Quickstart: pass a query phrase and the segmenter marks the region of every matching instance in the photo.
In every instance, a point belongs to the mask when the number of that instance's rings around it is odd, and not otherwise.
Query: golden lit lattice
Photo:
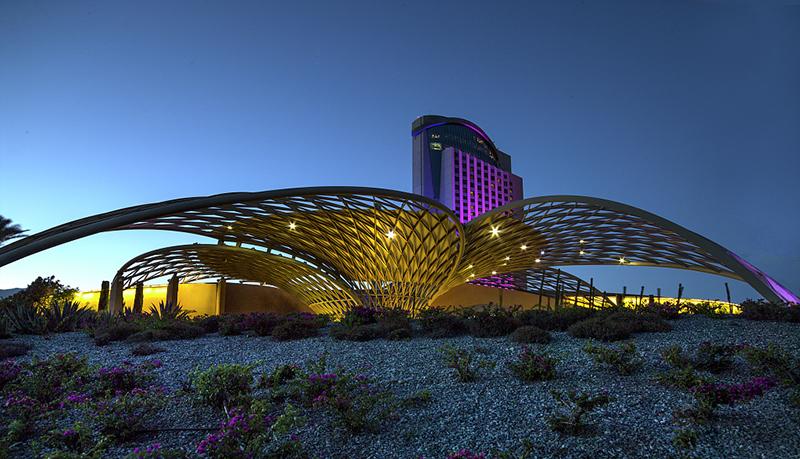
[[[595,288],[592,284],[576,276],[556,268],[542,268],[540,269],[528,269],[505,274],[496,275],[472,281],[473,284],[477,285],[510,289],[555,299],[557,303],[563,303],[586,307],[602,307],[609,306],[613,303],[606,297],[604,293]]]
[[[174,274],[184,283],[210,278],[223,277],[233,280],[241,280],[273,285],[289,292],[317,313],[340,314],[349,307],[358,304],[355,294],[342,282],[329,276],[320,270],[301,261],[287,256],[269,253],[251,248],[243,248],[225,245],[210,245],[195,244],[164,248],[141,255],[126,263],[116,275],[122,282],[123,288],[127,288],[135,284]]]

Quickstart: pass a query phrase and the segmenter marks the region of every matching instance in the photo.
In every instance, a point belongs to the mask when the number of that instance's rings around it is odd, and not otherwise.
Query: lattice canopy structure
[[[187,282],[215,277],[271,284],[285,289],[317,312],[338,313],[355,304],[404,308],[412,312],[427,307],[436,296],[467,282],[538,293],[565,291],[592,303],[605,297],[593,286],[554,267],[586,265],[656,266],[700,271],[746,281],[770,301],[800,302],[797,297],[764,273],[714,242],[653,214],[613,201],[577,196],[549,196],[516,201],[493,210],[463,224],[444,205],[419,195],[383,189],[339,187],[289,189],[254,193],[234,193],[174,200],[117,210],[61,225],[0,248],[0,266],[57,245],[103,231],[143,229],[174,231],[209,237],[218,244],[198,244],[163,248],[138,256],[119,269],[114,283],[126,286],[172,274]]]

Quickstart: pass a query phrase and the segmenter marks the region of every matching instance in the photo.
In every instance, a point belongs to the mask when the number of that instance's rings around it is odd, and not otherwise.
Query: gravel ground
[[[655,374],[666,369],[658,350],[672,344],[695,346],[704,341],[765,345],[774,341],[795,354],[800,347],[800,325],[691,317],[672,322],[673,332],[636,335],[635,342],[646,363],[640,372],[624,378],[597,366],[580,350],[584,342],[562,333],[554,333],[552,343],[541,347],[560,358],[556,380],[527,384],[517,381],[504,365],[518,354],[518,346],[504,338],[488,339],[465,337],[437,340],[417,338],[407,341],[343,342],[324,337],[288,342],[273,342],[270,338],[210,335],[196,340],[158,343],[168,351],[147,358],[131,357],[129,344],[113,344],[99,348],[83,333],[60,334],[47,338],[32,336],[17,338],[34,346],[30,354],[41,356],[70,351],[85,355],[91,363],[107,365],[127,360],[136,361],[157,357],[165,363],[157,371],[162,383],[175,389],[193,367],[206,367],[215,363],[248,363],[258,361],[265,371],[284,363],[302,363],[327,351],[331,365],[355,369],[389,383],[398,396],[406,396],[427,388],[433,396],[429,405],[402,411],[400,418],[378,433],[353,436],[331,427],[327,422],[310,419],[299,435],[311,456],[323,458],[443,458],[450,452],[463,448],[486,452],[518,448],[526,438],[535,446],[532,457],[591,458],[675,457],[672,439],[675,428],[671,412],[690,403],[690,395],[654,383]],[[712,425],[701,430],[694,456],[714,458],[781,458],[800,457],[800,411],[786,405],[787,390],[778,387],[760,398],[738,407],[722,407]],[[589,419],[595,426],[595,435],[576,437],[558,435],[548,428],[545,419],[556,410],[549,390],[608,391],[615,399]],[[443,363],[438,349],[446,343],[475,350],[477,357],[498,363],[493,370],[484,370],[476,383],[460,383]],[[217,427],[220,415],[194,407],[184,399],[164,409],[160,425],[172,428]],[[205,433],[167,432],[139,441],[136,446],[159,441],[166,447],[194,447]],[[720,377],[727,381],[741,381],[751,377],[743,364]]]

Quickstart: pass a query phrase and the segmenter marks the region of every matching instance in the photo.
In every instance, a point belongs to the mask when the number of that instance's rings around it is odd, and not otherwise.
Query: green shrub
[[[748,320],[767,321],[779,321],[800,322],[800,307],[781,303],[774,303],[763,300],[753,301],[755,300],[746,300],[740,304],[741,313],[740,316]]]
[[[516,361],[509,362],[508,366],[514,375],[521,380],[527,382],[532,382],[553,379],[555,376],[555,366],[557,362],[555,358],[550,357],[545,353],[531,351],[528,346],[524,346]]]
[[[596,317],[572,324],[569,328],[568,333],[577,338],[589,338],[604,341],[615,341],[627,339],[631,336],[631,326],[620,321],[608,320],[603,317]]]
[[[677,430],[673,438],[673,444],[676,448],[681,449],[687,449],[685,450],[693,449],[696,445],[699,437],[696,431],[688,428]]]
[[[371,309],[355,309],[363,312],[357,313],[353,312],[354,317],[346,321],[342,321],[331,328],[329,333],[335,340],[366,341],[376,339],[406,339],[402,337],[411,335],[411,324],[406,312],[401,310],[390,309],[385,311],[375,312]]]
[[[694,366],[698,369],[715,373],[719,373],[727,370],[731,368],[733,364],[733,360],[735,356],[740,350],[739,346],[727,344],[716,344],[709,342],[702,342],[695,351],[695,356],[693,360]]]
[[[12,302],[3,307],[3,314],[10,329],[13,333],[24,334],[31,334],[40,335],[46,333],[47,329],[47,322],[43,316],[39,313],[38,307],[34,304],[17,300]]]
[[[189,320],[189,311],[185,310],[180,304],[162,301],[157,305],[154,304],[150,306],[149,314],[153,319],[161,321]]]
[[[343,325],[349,327],[372,324],[377,322],[381,311],[376,308],[361,306],[357,306],[347,309],[339,322]]]
[[[194,319],[194,323],[203,329],[207,333],[215,333],[219,331],[220,321],[220,316],[216,315],[210,316],[204,316]]]
[[[124,340],[142,330],[141,326],[131,323],[120,321],[107,326],[93,330],[95,344],[99,346],[105,345],[111,342]]]
[[[486,368],[493,367],[494,363],[487,360],[483,360],[479,362],[474,361],[473,353],[465,349],[455,347],[449,344],[440,347],[439,351],[443,354],[444,360],[446,365],[454,370],[457,378],[460,382],[471,382],[477,379],[479,368]]]
[[[762,348],[750,346],[746,346],[742,348],[742,352],[747,362],[755,373],[765,376],[769,375],[775,377],[779,382],[785,386],[793,386],[800,387],[800,362],[785,350],[774,343],[770,344]]]
[[[99,430],[102,434],[107,435],[118,441],[128,441],[134,438],[144,430],[152,420],[157,412],[164,406],[165,400],[162,393],[158,391],[137,390],[116,395],[108,399],[100,400],[94,404],[94,418],[99,425]]]
[[[272,329],[272,338],[279,341],[284,341],[302,339],[317,336],[318,332],[318,328],[316,324],[307,320],[287,320]]]
[[[243,330],[240,317],[237,315],[224,315],[219,319],[218,326],[218,330],[221,335],[226,336],[232,336],[241,334]]]
[[[632,311],[624,310],[609,314],[605,318],[606,321],[617,322],[629,327],[631,333],[667,332],[672,330],[671,325],[667,322],[659,317],[658,315],[646,312],[641,312],[637,313]]]
[[[726,316],[725,307],[719,304],[715,304],[710,302],[701,302],[699,303],[687,303],[686,308],[687,312],[696,315],[700,315],[712,318],[722,318]]]
[[[187,321],[172,320],[167,320],[151,325],[151,327],[131,335],[126,339],[130,342],[165,341],[172,340],[194,339],[205,335],[205,330],[201,327],[193,324]]]
[[[642,310],[642,312],[653,314],[665,320],[678,320],[681,316],[680,312],[682,308],[677,303],[665,302],[663,303],[655,303],[645,306]]]
[[[443,309],[433,307],[424,310],[420,312],[418,318],[423,335],[433,338],[442,338],[459,336],[467,333],[467,327],[465,321],[457,315]]]
[[[592,309],[580,307],[572,307],[570,308],[565,308],[554,311],[532,309],[523,311],[518,314],[518,320],[524,325],[535,326],[544,330],[553,331],[565,331],[572,325],[578,322],[589,319],[595,315],[596,311]]]
[[[0,339],[6,339],[12,337],[12,327],[10,322],[5,315],[2,309],[0,309]]]
[[[190,373],[191,384],[196,396],[199,401],[214,408],[227,410],[233,407],[246,405],[249,401],[252,390],[253,376],[252,371],[255,365],[227,364],[219,364],[202,371],[197,368]]]
[[[398,328],[393,330],[392,330],[387,334],[386,339],[393,340],[406,340],[412,338],[411,328]]]
[[[88,308],[82,307],[79,303],[72,301],[66,301],[61,303],[52,302],[49,306],[42,309],[43,316],[46,323],[46,327],[49,332],[69,332],[76,331],[82,323],[88,319],[92,313]]]
[[[14,381],[15,389],[43,403],[49,403],[70,392],[82,392],[90,385],[94,377],[95,369],[89,366],[85,357],[79,357],[71,353],[58,354],[46,359],[41,360],[35,357],[30,363],[25,365],[25,369],[20,378]]]
[[[341,325],[334,325],[329,332],[331,337],[337,340],[354,341],[368,341],[384,337],[386,330],[377,323],[373,323],[373,324],[349,326]]]
[[[618,373],[622,375],[631,375],[643,365],[643,360],[637,351],[634,342],[628,342],[624,343],[617,348],[598,346],[590,342],[585,345],[583,350],[592,357],[595,362],[611,367]]]
[[[515,316],[516,309],[509,309],[491,304],[480,306],[462,310],[461,315],[465,319],[468,331],[472,336],[481,337],[493,337],[506,336],[519,327],[520,323]]]
[[[21,356],[26,354],[31,349],[30,345],[23,343],[6,342],[4,343],[0,343],[0,360]]]
[[[669,371],[658,374],[656,379],[660,383],[666,386],[673,387],[685,390],[690,390],[695,387],[705,384],[710,383],[710,379],[697,373],[695,369],[691,366],[679,368],[671,368]]]
[[[165,349],[161,347],[147,343],[142,343],[135,346],[131,349],[131,354],[135,356],[143,356],[152,355],[158,353],[165,352]]]
[[[551,429],[562,434],[577,435],[588,431],[589,427],[584,421],[584,417],[593,410],[610,402],[611,398],[605,393],[597,394],[581,393],[571,390],[565,394],[564,392],[553,390],[551,393],[555,400],[563,408],[561,412],[548,418],[548,423]]]
[[[542,344],[546,344],[550,342],[551,338],[550,334],[546,331],[534,326],[523,326],[518,328],[510,334],[510,339],[515,342],[525,344],[537,343]]]

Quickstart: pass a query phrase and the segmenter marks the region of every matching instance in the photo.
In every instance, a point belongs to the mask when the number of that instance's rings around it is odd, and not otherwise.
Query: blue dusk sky
[[[525,197],[574,193],[616,200],[654,212],[722,244],[759,267],[796,292],[800,291],[800,186],[800,7],[774,2],[731,2],[661,1],[387,2],[13,1],[0,1],[0,212],[34,233],[67,221],[126,206],[190,196],[318,185],[358,185],[411,191],[411,121],[422,113],[468,118],[486,130],[500,148],[512,155],[514,172],[525,179]],[[129,259],[144,251],[201,239],[167,232],[130,231],[105,233],[63,245],[0,268],[0,288],[23,287],[38,275],[52,275],[80,289],[95,289]],[[685,296],[724,298],[724,278],[677,270],[625,267],[571,269],[605,290],[656,291],[674,295],[679,281],[685,285]],[[746,284],[730,281],[735,300],[757,295]]]

